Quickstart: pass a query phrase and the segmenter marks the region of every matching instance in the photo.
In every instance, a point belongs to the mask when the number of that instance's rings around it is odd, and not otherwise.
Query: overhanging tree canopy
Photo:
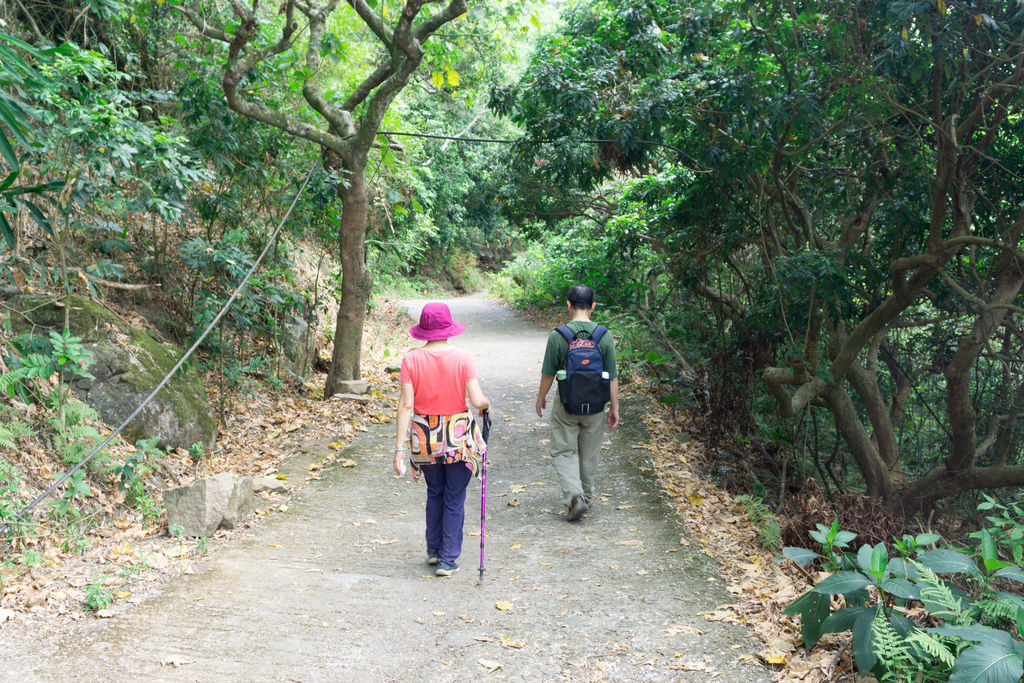
[[[325,397],[337,393],[339,381],[359,378],[363,324],[373,281],[366,266],[365,243],[368,214],[366,167],[368,156],[388,107],[403,88],[422,61],[425,53],[423,45],[437,30],[466,12],[466,0],[435,1],[409,0],[389,13],[387,3],[362,0],[315,2],[287,0],[278,7],[260,7],[258,0],[248,6],[233,0],[229,8],[196,3],[178,6],[205,37],[229,45],[222,88],[229,104],[235,111],[321,145],[324,168],[341,176],[337,189],[344,205],[338,234],[343,277],[332,361],[325,388]],[[327,94],[333,88],[322,79],[324,45],[330,45],[328,23],[341,5],[355,13],[380,50],[379,59],[370,72],[343,98]],[[313,123],[298,113],[278,110],[262,102],[245,86],[256,70],[298,46],[305,46],[304,63],[291,69],[302,82],[301,92],[306,104],[319,116]]]
[[[1017,424],[1024,401],[1021,288],[1024,284],[1024,183],[1024,154],[1019,135],[1024,109],[1024,7],[1014,1],[963,4],[938,2],[736,2],[693,4],[656,0],[634,3],[607,1],[574,6],[564,29],[539,47],[523,79],[493,102],[537,136],[587,135],[618,140],[614,146],[546,150],[529,175],[589,189],[621,170],[650,175],[627,194],[612,228],[623,242],[641,243],[659,254],[674,283],[684,285],[718,314],[760,368],[760,378],[784,419],[797,417],[812,405],[828,410],[864,480],[867,492],[911,513],[964,489],[1024,484]],[[637,139],[664,140],[687,152],[678,155],[635,144]],[[910,407],[932,425],[929,435],[906,429]]]

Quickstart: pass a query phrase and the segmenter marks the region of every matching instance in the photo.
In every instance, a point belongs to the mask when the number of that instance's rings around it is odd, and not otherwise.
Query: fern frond
[[[932,616],[961,625],[966,624],[970,616],[962,609],[960,601],[953,594],[948,584],[941,580],[933,571],[916,561],[910,560],[919,573],[918,582],[920,586],[922,602],[925,602]]]
[[[28,377],[29,372],[28,368],[19,368],[0,375],[0,392],[10,395],[7,391]]]
[[[912,662],[912,656],[904,640],[895,630],[883,610],[878,610],[871,626],[871,644],[874,652],[884,667],[897,673],[907,668],[906,665]]]
[[[13,421],[5,424],[0,424],[0,446],[13,450],[18,450],[17,438],[30,435],[34,432],[30,426],[21,422]]]
[[[942,643],[927,633],[915,628],[905,637],[905,642],[912,646],[919,648],[921,652],[930,657],[939,660],[942,664],[951,669],[954,665],[957,657]]]
[[[988,623],[997,622],[1011,622],[1015,621],[1017,615],[1018,609],[1017,605],[1007,600],[979,600],[974,603],[974,607],[978,609],[982,617],[981,621]]]

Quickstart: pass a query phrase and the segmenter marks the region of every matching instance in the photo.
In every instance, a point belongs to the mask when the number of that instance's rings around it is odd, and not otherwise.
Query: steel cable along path
[[[85,465],[124,429],[161,390],[194,353],[198,347],[223,317],[257,269],[275,241],[301,195],[307,186],[318,163],[315,163],[307,173],[305,179],[278,225],[266,243],[259,256],[215,317],[203,332],[177,363],[163,378],[157,386],[119,426],[81,460],[46,490],[9,520],[0,526],[0,534],[4,534],[26,514],[32,510]],[[390,131],[378,131],[377,136],[400,136],[448,140],[465,143],[490,144],[563,144],[567,143],[600,144],[619,144],[615,139],[574,139],[568,138],[551,140],[535,139],[512,139],[480,138],[421,133]],[[662,147],[672,150],[682,155],[697,168],[692,169],[698,172],[704,172],[693,158],[683,150],[671,144],[637,139],[634,144]],[[737,204],[742,211],[750,215],[746,208]],[[483,573],[483,558],[481,553],[481,578]],[[484,537],[481,533],[481,547]]]
[[[22,510],[12,519],[0,526],[0,534],[5,532],[22,517],[50,495],[101,450],[130,423],[157,394],[194,353],[199,346],[226,313],[237,297],[253,275],[272,246],[310,180],[318,164],[314,164],[310,169],[282,219],[268,240],[258,257],[212,321],[199,337],[153,390],[125,420],[108,436],[72,468]]]

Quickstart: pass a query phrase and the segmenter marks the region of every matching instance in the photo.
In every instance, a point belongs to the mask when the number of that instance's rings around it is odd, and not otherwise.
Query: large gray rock
[[[292,316],[284,323],[284,328],[280,336],[280,342],[285,356],[287,368],[293,373],[301,377],[306,375],[317,355],[318,348],[315,329],[305,320],[297,316]]]
[[[234,528],[252,514],[254,505],[252,480],[247,477],[235,478],[229,473],[223,473],[201,479],[190,484],[165,490],[163,494],[169,529],[180,528],[182,536],[209,537],[220,528]]]
[[[81,399],[98,411],[104,422],[117,426],[137,408],[181,357],[180,350],[161,344],[144,332],[130,327],[93,301],[82,297],[72,297],[70,307],[70,332],[83,340],[83,346],[92,352],[94,360],[87,368],[94,378],[76,378],[70,386]],[[197,369],[190,363],[179,370],[161,391],[122,432],[128,442],[159,435],[163,447],[187,448],[198,442],[209,448],[214,444],[219,429]],[[14,333],[44,336],[51,330],[61,331],[64,325],[64,311],[53,304],[49,296],[23,295],[8,301],[8,305],[22,312],[10,318]]]
[[[364,380],[342,380],[337,382],[336,389],[336,393],[353,394],[357,395],[369,393],[370,383]]]

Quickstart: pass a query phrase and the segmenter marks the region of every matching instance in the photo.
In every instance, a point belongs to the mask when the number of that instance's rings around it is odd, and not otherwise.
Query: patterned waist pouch
[[[480,459],[487,447],[479,427],[469,411],[450,415],[427,415],[413,414],[410,429],[410,454],[413,467],[416,471],[421,467],[439,462],[447,464],[463,461],[477,477],[480,473]]]

